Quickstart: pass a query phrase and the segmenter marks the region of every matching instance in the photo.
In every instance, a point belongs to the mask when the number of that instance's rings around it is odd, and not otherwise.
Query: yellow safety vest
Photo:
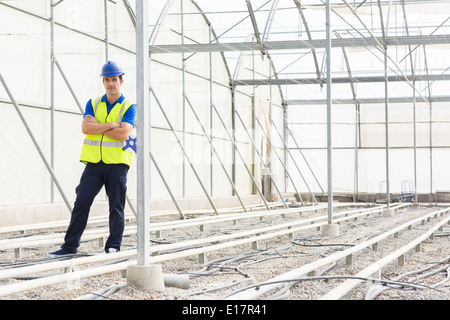
[[[97,163],[101,161],[108,164],[120,164],[122,163],[131,166],[133,155],[131,152],[125,151],[123,150],[124,142],[119,140],[112,139],[103,134],[97,134],[95,135],[86,135],[81,152],[80,161],[86,163]],[[91,99],[95,117],[98,123],[117,122],[121,123],[124,114],[132,104],[125,99],[124,99],[122,103],[116,103],[109,113],[107,111],[107,103],[100,100],[102,97]]]

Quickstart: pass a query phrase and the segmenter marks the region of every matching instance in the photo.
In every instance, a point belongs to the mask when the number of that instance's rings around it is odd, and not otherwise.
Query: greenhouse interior
[[[450,145],[447,135],[450,122],[447,68],[449,1],[329,1],[329,11],[326,1],[239,1],[200,1],[153,1],[149,3],[150,151],[151,156],[150,193],[153,208],[172,210],[201,206],[205,209],[291,201],[302,204],[342,197],[347,201],[392,202],[406,198],[424,202],[442,201],[450,189],[450,173],[446,170],[450,157]],[[55,212],[56,218],[66,215],[75,197],[75,189],[84,166],[79,160],[83,136],[80,125],[86,102],[103,91],[99,75],[101,67],[108,60],[119,61],[125,71],[123,90],[130,100],[136,100],[136,19],[133,1],[28,1],[0,1],[3,19],[1,23],[2,57],[0,103],[7,119],[2,127],[4,150],[14,156],[14,162],[2,157],[1,210],[15,219],[33,221],[39,206]],[[131,166],[127,196],[130,206],[137,199],[136,166]],[[98,201],[105,202],[105,196],[99,196]]]
[[[85,287],[91,293],[110,280],[81,284],[81,279],[127,270],[127,280],[140,285],[148,280],[126,260],[93,268],[86,274],[76,266],[101,259],[137,258],[138,266],[163,268],[168,273],[187,271],[193,286],[189,294],[169,291],[164,296],[130,292],[143,299],[189,299],[200,294],[203,284],[195,282],[190,271],[198,265],[185,257],[199,256],[199,264],[206,265],[208,256],[250,243],[254,254],[262,254],[258,242],[288,238],[292,247],[302,242],[291,237],[311,227],[322,231],[320,241],[327,243],[336,237],[344,237],[380,227],[415,229],[401,220],[405,217],[422,226],[439,215],[440,222],[389,257],[403,267],[407,251],[416,248],[426,239],[448,256],[448,241],[442,245],[450,220],[444,217],[450,197],[450,95],[448,91],[450,79],[450,0],[181,0],[1,0],[0,5],[0,107],[3,113],[0,200],[0,297],[19,299],[76,298]],[[53,246],[60,245],[77,203],[81,204],[80,185],[86,186],[85,173],[91,165],[84,147],[102,151],[99,163],[107,165],[108,156],[127,164],[126,207],[120,219],[126,219],[123,250],[108,251],[104,242],[108,222],[112,235],[114,198],[111,185],[102,187],[88,211],[90,223],[104,223],[84,234],[81,253],[69,262],[47,259],[38,269],[65,268],[65,276],[28,278],[24,287],[8,278],[25,274],[26,266],[12,270],[11,261],[29,261],[33,265]],[[110,89],[104,79],[117,78],[119,74],[106,75],[106,65],[120,66],[120,93],[126,97],[117,122],[107,120],[119,113],[119,109],[106,110]],[[87,133],[84,124],[99,120],[104,111],[105,124],[133,129],[128,141],[102,133]],[[340,297],[351,290],[299,293],[287,285],[274,299],[290,295],[290,299]],[[321,255],[315,263],[293,261],[290,265],[302,265],[288,275],[307,276],[331,262]],[[251,287],[220,296],[250,300],[271,290],[274,280],[269,280],[256,294]],[[358,246],[339,244],[338,254],[328,250],[329,257],[351,265]],[[345,221],[356,211],[355,221],[364,215],[382,214],[347,233]],[[379,241],[392,235],[397,240],[400,229],[393,229],[363,243],[376,251]],[[136,110],[136,123],[122,125],[128,107]],[[171,285],[157,268],[158,284],[148,285],[153,289]],[[264,223],[283,226],[284,230],[267,235]],[[60,292],[55,294],[39,288],[65,282]],[[272,272],[285,270],[276,264],[257,270],[254,274]],[[368,267],[361,277],[371,277],[378,273]],[[254,219],[251,225],[239,225],[237,220]],[[439,298],[443,289],[421,299]],[[208,233],[214,220],[220,228]],[[433,240],[434,232],[441,232],[442,238]],[[284,219],[290,214],[303,221]],[[107,255],[97,253],[104,245]],[[324,214],[317,223],[313,215]],[[243,264],[229,270],[240,271]],[[90,108],[96,113],[91,121]],[[195,276],[205,275],[201,269]]]

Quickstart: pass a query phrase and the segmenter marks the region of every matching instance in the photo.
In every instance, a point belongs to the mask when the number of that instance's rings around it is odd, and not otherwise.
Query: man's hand
[[[119,128],[121,127],[120,123],[114,122],[102,123],[98,123],[98,122],[95,117],[94,117],[90,115],[86,115],[83,119],[82,124],[82,130],[83,134],[95,135],[96,134],[101,134],[113,129]]]
[[[86,115],[83,119],[83,123],[98,123],[98,122],[95,117],[94,117],[90,115]]]

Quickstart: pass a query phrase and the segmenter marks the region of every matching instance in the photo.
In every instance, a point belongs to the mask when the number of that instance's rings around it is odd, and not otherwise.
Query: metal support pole
[[[384,60],[385,67],[384,65],[385,73],[385,126],[386,154],[386,182],[387,180],[386,187],[386,202],[388,209],[390,206],[390,185],[389,176],[390,178],[389,169],[389,115],[388,108],[389,110],[388,99],[388,89],[387,66],[387,47],[385,47],[385,62]]]
[[[108,0],[104,0],[104,12],[105,36],[105,60],[108,61],[109,57],[109,53],[108,46],[109,48],[108,25]]]
[[[386,29],[383,28],[383,17],[381,5],[380,0],[378,0],[378,4],[380,13],[380,22],[383,35],[384,62],[385,92],[385,124],[386,164],[386,199],[387,209],[389,210],[391,201],[390,196],[390,189],[389,156],[390,151],[389,148],[389,108],[388,85],[388,56],[386,40],[387,34],[389,30],[389,24],[390,10],[392,1],[390,0],[388,9],[386,25]]]
[[[333,224],[333,196],[332,173],[332,112],[331,108],[332,102],[332,94],[331,90],[332,84],[331,61],[331,34],[330,17],[330,13],[331,9],[330,0],[326,0],[326,57],[327,79],[327,156],[328,178],[328,224]]]
[[[53,170],[54,168],[54,156],[55,134],[55,85],[54,56],[54,9],[55,5],[53,0],[50,2],[51,16],[50,20],[51,30],[50,34],[51,42],[50,64],[51,70],[51,104],[50,108],[51,112],[51,118],[50,122],[51,122],[50,128],[51,132],[50,143],[51,147],[50,164]],[[54,203],[54,185],[51,181],[51,202]]]
[[[148,24],[148,1],[140,0],[136,2],[136,91],[137,103],[137,128],[138,132],[137,137],[137,213],[137,265],[149,265],[150,252],[149,250],[150,244],[150,233],[149,228],[150,221],[149,217],[150,207],[150,128],[149,88],[150,86],[149,81]]]

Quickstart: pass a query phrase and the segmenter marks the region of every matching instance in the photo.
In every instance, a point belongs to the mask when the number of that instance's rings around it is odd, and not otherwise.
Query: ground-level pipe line
[[[281,232],[277,232],[270,234],[263,235],[255,237],[249,239],[239,240],[239,244],[252,243],[262,239],[266,239],[280,235],[289,234],[296,232],[320,227],[323,223],[318,223],[312,224],[313,219],[299,221],[296,223],[290,222],[281,226],[273,226],[241,232],[229,235],[216,236],[200,239],[184,241],[179,243],[158,245],[150,247],[150,253],[159,253],[165,251],[184,248],[185,247],[189,248],[195,245],[210,243],[215,243],[232,239],[246,237],[264,232],[268,232],[282,228],[291,228]],[[60,268],[67,268],[73,266],[77,266],[85,264],[91,264],[97,262],[101,262],[114,259],[118,259],[132,257],[136,255],[136,249],[131,249],[112,254],[101,254],[88,257],[76,258],[69,260],[54,262],[4,270],[0,270],[0,279],[22,276],[27,274],[40,272]],[[213,245],[209,250],[205,247],[199,249],[203,253],[213,251],[217,248]],[[339,220],[342,221],[346,220],[352,220],[356,216],[350,216]],[[291,227],[300,224],[306,224],[308,225],[295,228]],[[230,247],[233,242],[229,242],[227,246]],[[359,215],[368,215],[366,212]],[[321,219],[327,219],[324,215]],[[162,256],[167,256],[167,254],[162,254]],[[198,254],[194,252],[192,255]],[[379,210],[373,211],[378,212]]]
[[[402,274],[391,280],[399,281],[404,278],[410,275],[417,275],[412,279],[407,281],[411,283],[415,283],[438,273],[445,272],[447,273],[447,277],[443,280],[432,285],[429,286],[432,288],[436,288],[442,285],[450,280],[450,264],[448,264],[450,257],[449,255],[445,258],[437,262],[433,263],[422,269],[410,271]],[[371,285],[367,291],[365,295],[364,300],[372,300],[385,291],[389,290],[390,288],[377,285]],[[434,270],[424,274],[422,273],[434,268]],[[448,263],[442,267],[438,267],[439,265]]]
[[[113,272],[125,270],[128,266],[136,263],[136,259],[124,262],[100,267],[96,267],[48,277],[30,280],[23,282],[6,285],[0,287],[0,296],[4,296],[25,291],[36,289],[41,287],[53,285],[66,282],[75,281],[91,277]],[[249,239],[236,240],[234,241],[200,248],[192,249],[151,257],[150,258],[149,263],[160,263],[166,261],[182,258],[194,255],[199,255],[227,248],[250,243],[255,241],[262,240],[280,235],[277,232],[276,234],[262,235]],[[307,229],[319,226],[320,224],[308,225],[297,229]],[[68,261],[58,262],[59,265],[64,264],[70,266],[74,266]],[[285,233],[290,233],[295,231],[296,229],[286,230]],[[105,255],[103,256],[118,256],[118,252],[113,254]]]
[[[285,140],[277,128],[273,120],[270,120],[272,125],[279,136],[282,142],[285,149],[291,158],[293,163],[301,177],[307,188],[311,196],[311,200],[315,203],[317,203],[316,197],[315,196],[309,186],[309,185],[303,175],[303,174],[298,166],[298,165],[290,151],[285,141]]]
[[[61,196],[70,212],[72,212],[72,207],[67,198],[57,178],[55,173],[45,156],[31,130],[16,101],[5,81],[1,73],[0,74],[0,81],[2,82],[3,86],[7,93],[27,132],[39,154],[51,177],[53,181],[57,187]]]
[[[357,273],[355,276],[360,277],[366,277],[371,276],[379,271],[388,264],[401,256],[402,256],[427,239],[435,232],[445,224],[450,221],[450,216],[437,223],[420,236],[415,239],[407,244],[384,257]],[[348,280],[343,283],[326,294],[321,297],[320,300],[337,300],[346,294],[363,281],[361,280]]]
[[[42,246],[52,245],[64,242],[64,235],[59,235],[59,237],[54,237],[50,239],[42,239],[34,240],[30,239],[29,241],[20,241],[4,243],[0,243],[0,250],[17,249],[29,248],[33,247]],[[91,235],[87,230],[84,234],[82,240],[83,242],[101,239],[106,238],[110,235],[108,231],[100,232],[94,230]],[[132,235],[136,234],[136,228],[127,230],[126,228],[123,234],[125,236]]]
[[[64,228],[68,226],[69,220],[57,220],[59,221],[54,221],[31,224],[21,225],[8,226],[0,227],[0,234],[19,232],[25,233],[37,230],[46,229],[53,229]],[[103,216],[94,216],[89,218],[88,224],[96,224],[101,223],[108,222],[108,216],[101,215]],[[337,203],[333,206],[356,206],[361,205],[356,203]],[[173,212],[164,212],[162,213],[150,213],[151,216],[155,216],[162,215],[166,216],[170,214],[176,214]],[[237,214],[234,212],[230,211],[230,209],[225,209],[223,210],[217,210],[222,214]],[[135,216],[130,214],[126,214],[125,219],[128,221],[134,221]],[[198,214],[200,210],[189,210],[184,212],[187,214]],[[162,222],[164,224],[170,224],[179,222],[179,220],[170,221]],[[277,202],[278,203],[268,204],[274,207],[277,206],[283,206]],[[151,225],[157,225],[159,222],[151,222]],[[443,207],[450,206],[450,204],[442,204]],[[308,210],[312,207],[304,207],[304,209]],[[320,207],[314,207],[316,210],[320,210]],[[434,204],[434,206],[440,206],[441,204]],[[255,205],[254,208],[259,208],[257,207],[261,205]],[[255,213],[259,211],[251,211]],[[202,217],[198,217],[200,218],[195,219],[202,219]],[[253,206],[246,206],[249,208]],[[302,209],[301,207],[296,209]],[[206,218],[210,218],[209,216]]]
[[[333,276],[311,276],[295,278],[288,279],[274,280],[267,282],[251,285],[241,289],[237,290],[237,292],[248,290],[253,288],[258,289],[261,287],[269,285],[279,285],[293,283],[297,284],[301,282],[312,281],[322,281],[346,279],[350,279],[358,281],[371,281],[377,284],[386,284],[399,286],[410,287],[417,289],[431,289],[437,291],[441,293],[446,293],[440,290],[426,285],[406,282],[407,281],[400,281],[379,279],[370,277],[365,277],[346,275],[335,275]],[[226,296],[221,299],[228,298]]]
[[[25,291],[36,289],[42,287],[66,282],[75,281],[108,273],[125,270],[129,266],[135,264],[137,260],[130,260],[128,261],[99,267],[95,267],[64,274],[52,276],[6,285],[0,287],[0,296],[4,296]],[[149,257],[149,263],[160,263],[166,261],[182,258],[194,255],[200,255],[232,247],[246,244],[293,232],[306,229],[315,228],[324,224],[317,224],[290,229],[273,234],[260,235],[249,239],[243,239],[201,248],[192,249],[156,256]],[[112,258],[122,257],[126,252],[119,252],[117,253],[101,255]],[[425,218],[421,216],[421,221]],[[135,252],[137,250],[129,250]]]
[[[156,231],[168,230],[172,229],[190,226],[196,226],[204,224],[211,224],[219,222],[231,221],[236,220],[263,217],[278,215],[292,214],[299,213],[305,213],[309,211],[314,211],[323,209],[326,210],[327,206],[321,207],[310,207],[300,211],[294,209],[297,208],[285,209],[281,209],[277,211],[261,212],[256,213],[240,214],[224,217],[219,217],[214,219],[210,219],[194,220],[195,219],[188,220],[184,223],[180,223],[175,225],[170,223],[165,223],[161,225],[157,226],[151,226],[149,230]],[[337,213],[336,216],[349,215],[355,213],[364,212],[361,214],[366,214],[371,211],[376,212],[380,212],[385,209],[385,205],[381,205],[371,208],[361,209],[357,209],[352,211],[348,211]],[[318,216],[320,217],[309,218],[313,220],[316,219],[320,219],[324,216]],[[394,207],[395,210],[398,207]]]
[[[235,193],[245,213],[247,210],[232,179],[229,174],[224,165],[215,147],[214,146],[212,141],[198,116],[198,115],[186,94],[184,94],[184,98],[185,98],[190,108],[202,130],[213,152],[216,156],[226,176],[229,181],[231,186]]]
[[[218,217],[214,219],[202,220],[198,221],[194,219],[190,220],[180,220],[170,223],[157,226],[150,225],[149,232],[160,232],[164,230],[171,230],[181,228],[200,226],[207,224],[214,224],[219,222],[234,221],[240,219],[248,219],[261,217],[267,215],[271,216],[298,213],[297,207],[290,210],[288,209],[277,212],[272,211],[252,214],[243,214],[235,216],[222,217]],[[63,241],[63,235],[48,235],[50,236],[39,238],[41,236],[31,237],[25,241],[14,241],[8,240],[0,241],[0,250],[4,250],[13,249],[18,250],[32,247],[53,245]],[[360,210],[347,211],[336,214],[336,217],[343,216],[350,216],[350,219],[356,219],[360,216],[369,215],[376,212],[380,213],[384,208],[384,204],[377,207],[379,208],[371,208]],[[103,239],[108,236],[108,228],[102,229],[86,230],[82,239],[83,242]],[[287,226],[296,225],[306,223],[312,223],[326,218],[323,216],[320,216],[287,223]],[[124,236],[133,235],[137,232],[136,226],[126,226],[124,232]],[[322,208],[318,208],[308,207],[300,212],[312,211],[320,209],[326,209],[326,207]],[[282,228],[283,224],[276,226],[272,226],[272,228]],[[260,229],[254,229],[252,234],[258,233]],[[179,221],[181,223],[175,223]],[[350,214],[357,213],[354,215]]]
[[[292,184],[294,188],[296,193],[300,198],[302,204],[304,204],[304,203],[296,186],[288,169],[276,150],[276,148],[272,142],[269,136],[266,132],[264,128],[258,118],[259,117],[254,117],[264,135],[269,142],[273,152],[274,152],[277,158],[281,164],[284,169],[284,170]]]
[[[268,210],[270,210],[268,203],[258,185],[252,173],[247,165],[245,160],[243,156],[239,150],[236,142],[232,135],[229,132],[227,127],[214,104],[210,104],[217,115],[228,137],[232,142],[234,149],[240,158],[256,189],[267,209]]]
[[[327,216],[323,216],[319,219],[315,218],[305,219],[299,221],[286,223],[278,225],[249,230],[228,235],[216,236],[193,240],[188,240],[181,243],[169,244],[163,244],[158,247],[156,252],[177,249],[184,247],[191,247],[195,245],[210,243],[215,243],[223,241],[253,236],[253,237],[245,239],[243,243],[235,244],[237,245],[241,244],[252,243],[263,240],[282,235],[291,234],[295,232],[311,229],[316,229],[322,226],[325,223],[321,221],[317,222],[317,220],[326,220]],[[354,219],[362,216],[366,216],[372,213],[380,213],[382,210],[374,210],[371,212],[365,212],[335,220],[341,222]],[[206,249],[208,252],[214,250]],[[242,240],[234,240],[238,242]],[[267,232],[273,232],[268,234]]]
[[[17,226],[0,227],[0,234],[12,233],[17,232],[21,232],[25,234],[27,232],[44,229],[49,229],[47,230],[63,228],[67,227],[69,220],[62,220],[64,221],[48,222]],[[312,210],[321,210],[327,207],[316,206],[318,207],[291,208],[286,210],[292,210],[280,212],[280,214],[285,213],[293,213],[298,212],[300,213]],[[192,219],[187,220],[179,220],[160,222],[151,222],[151,227],[156,227],[168,225],[175,225],[179,223],[181,224],[192,221]],[[101,216],[97,217],[90,217],[88,223],[91,224],[107,223],[109,218],[106,216]],[[223,214],[218,216],[213,216],[201,217],[195,218],[195,221],[198,221],[211,219],[222,218]],[[264,214],[266,211],[257,212],[259,211],[255,211],[250,214]],[[134,217],[130,215],[126,216],[126,220],[131,221]],[[343,204],[338,204],[339,206],[352,205],[351,203],[345,203]],[[237,215],[238,218],[239,213],[229,213],[231,214],[226,216]],[[88,229],[86,233],[90,232]]]
[[[156,226],[150,224],[149,232],[159,232],[165,230],[170,230],[180,228],[193,227],[206,224],[212,224],[220,222],[232,221],[240,219],[245,219],[261,217],[261,213],[251,213],[250,216],[243,215],[229,216],[225,217],[219,216],[214,216],[209,219],[201,219],[181,220],[165,223]],[[39,246],[56,244],[62,242],[64,239],[64,235],[58,234],[52,234],[54,235],[38,236],[31,236],[23,241],[19,241],[16,239],[11,239],[0,241],[0,250],[17,249],[27,248]],[[103,229],[87,230],[84,233],[82,240],[83,242],[106,238],[108,235],[108,228]],[[127,226],[125,228],[124,235],[131,235],[136,233],[136,226]],[[279,215],[289,213],[297,213],[299,210],[294,209],[289,212],[287,210],[283,210],[283,212],[278,212],[270,211],[267,215]]]
[[[200,226],[207,224],[214,224],[220,222],[233,221],[241,219],[247,219],[256,218],[269,215],[269,216],[299,213],[296,207],[295,209],[280,210],[280,212],[276,212],[272,211],[268,212],[246,214],[242,215],[222,217],[215,216],[215,219],[207,219],[198,220],[194,219],[188,220],[179,220],[172,223],[165,223],[161,225],[155,226],[151,224],[148,232],[160,232],[166,230],[171,230],[181,228]],[[31,236],[23,241],[11,240],[11,239],[0,241],[0,250],[19,249],[56,244],[62,242],[65,236],[58,234],[53,235],[39,236]],[[83,242],[96,240],[106,238],[108,235],[108,228],[103,229],[87,230],[84,233],[82,240]],[[375,212],[380,212],[385,207],[381,204],[378,209],[372,209],[348,211],[336,214],[336,216],[344,215],[347,216],[353,213],[364,212],[359,215],[370,214],[370,211]],[[125,226],[124,236],[136,234],[136,226]],[[304,223],[310,223],[325,218],[322,216],[312,218],[300,220],[299,224],[304,222],[300,221],[305,221]],[[314,211],[315,210],[325,209],[327,207],[319,208],[308,207],[300,212]],[[353,219],[358,217],[352,216]],[[176,223],[179,221],[184,223]],[[257,233],[258,231],[253,232]]]
[[[211,223],[227,221],[234,220],[246,219],[271,216],[275,216],[287,214],[304,213],[310,211],[314,211],[324,209],[326,209],[326,206],[318,206],[316,207],[310,207],[294,208],[282,209],[266,211],[258,211],[246,213],[245,214],[239,213],[233,213],[225,215],[213,216],[202,217],[184,220],[185,221],[171,221],[156,223],[151,224],[151,228],[155,231],[159,228],[173,229],[174,228],[180,226],[198,225],[206,222]]]
[[[59,221],[54,221],[32,224],[0,227],[0,234],[8,233],[21,232],[25,234],[27,232],[44,229],[56,229],[66,227],[68,226],[70,220],[63,220]],[[110,219],[106,216],[89,217],[88,224],[107,223]],[[135,217],[130,215],[126,215],[125,218],[126,221],[130,221]]]
[[[188,246],[207,243],[210,242],[215,242],[227,240],[239,237],[249,236],[254,234],[271,231],[285,227],[290,227],[294,225],[303,224],[309,224],[318,219],[325,219],[322,215],[322,217],[318,217],[300,220],[296,222],[289,222],[285,224],[263,228],[250,230],[251,231],[240,232],[230,235],[211,237],[205,239],[212,239],[210,240],[201,239],[196,241],[191,241],[187,244]],[[157,252],[166,250],[170,250],[182,248],[188,242],[182,242],[180,243],[165,245],[153,246],[149,249],[153,252]],[[107,229],[103,231],[106,233],[98,233],[98,232],[94,235],[90,235],[83,237],[83,241],[87,241],[94,240],[100,237],[106,236]],[[45,241],[40,243],[36,242],[30,242],[29,247],[34,247],[40,244],[45,245],[50,245],[49,241]],[[135,233],[137,231],[133,229],[125,232],[126,235]],[[4,276],[4,272],[0,272],[0,279]],[[19,244],[20,247],[27,247],[27,245],[23,244]],[[345,212],[341,213],[346,215],[350,212]],[[353,219],[356,217],[352,216],[348,219]],[[161,226],[157,228],[154,230],[159,230]],[[167,227],[173,229],[175,226]],[[90,230],[85,232],[88,233],[92,231]],[[58,240],[62,241],[62,237]],[[367,214],[366,211],[363,215]],[[57,241],[52,241],[55,243]],[[16,246],[18,245],[16,242]],[[378,212],[379,210],[375,211]]]
[[[55,229],[67,227],[69,220],[59,220],[57,221],[52,221],[32,224],[20,225],[8,226],[0,227],[0,234],[9,233],[20,232],[24,233],[36,230],[47,229]],[[103,216],[94,216],[89,218],[88,224],[96,224],[106,222],[106,224],[109,220],[108,216],[101,215]],[[162,215],[166,216],[170,214],[174,214],[174,212],[165,212],[161,213],[150,213],[151,217]],[[204,213],[197,210],[186,210],[185,213],[188,214],[195,214]],[[126,214],[125,218],[128,222],[135,219],[135,215]],[[230,212],[230,209],[218,209],[219,213],[226,214]],[[269,204],[269,206],[274,207],[283,205],[278,203]],[[252,206],[247,206],[248,209],[252,208],[256,208],[261,205],[256,205]],[[174,223],[174,221],[169,221],[166,223]],[[153,224],[155,222],[150,222]]]
[[[187,152],[175,131],[165,111],[155,93],[152,88],[153,87],[150,87],[150,91],[155,99],[156,102],[171,130],[187,161],[188,161],[191,168],[198,181],[210,204],[216,214],[218,214],[216,207],[204,185],[199,176],[190,158],[187,153]]]
[[[34,289],[45,286],[91,277],[107,273],[124,270],[130,265],[136,263],[136,260],[135,260],[99,267],[77,271],[74,271],[69,274],[57,275],[39,279],[32,280],[22,283],[6,285],[0,288],[0,296],[2,296],[25,291]],[[234,241],[202,248],[191,249],[174,253],[161,255],[154,257],[150,257],[150,263],[158,263],[194,255],[204,254],[208,252],[212,252],[226,248],[266,239],[280,235],[280,233],[274,234],[262,235],[248,239],[238,240]],[[98,261],[106,258],[114,258],[123,257],[130,252],[119,252],[114,254],[104,255],[100,255],[96,257],[80,258],[81,259],[89,259],[96,258]],[[316,225],[311,225],[284,231],[284,234],[293,232],[297,229],[307,229],[316,227],[322,224],[314,224]],[[74,265],[70,261],[63,261],[57,263],[61,264],[65,263],[69,263],[69,267]],[[35,269],[40,267],[39,265],[30,267]],[[136,250],[128,250],[134,253],[136,253]]]
[[[263,283],[288,279],[299,278],[311,273],[320,268],[336,261],[342,259],[377,243],[396,233],[413,225],[421,222],[425,219],[431,217],[437,213],[448,213],[448,207],[407,222],[371,239],[347,249],[333,254],[321,259],[295,269],[264,282]],[[278,287],[277,283],[272,285],[264,285],[259,288],[259,290],[248,290],[227,296],[227,299],[242,300],[256,299],[258,297]]]
[[[284,198],[275,181],[271,173],[257,147],[256,146],[255,142],[248,131],[247,127],[246,127],[244,122],[239,113],[236,109],[234,112],[241,123],[255,151],[259,158],[261,163],[264,167],[272,182],[281,200],[285,207],[287,207],[287,205]]]

